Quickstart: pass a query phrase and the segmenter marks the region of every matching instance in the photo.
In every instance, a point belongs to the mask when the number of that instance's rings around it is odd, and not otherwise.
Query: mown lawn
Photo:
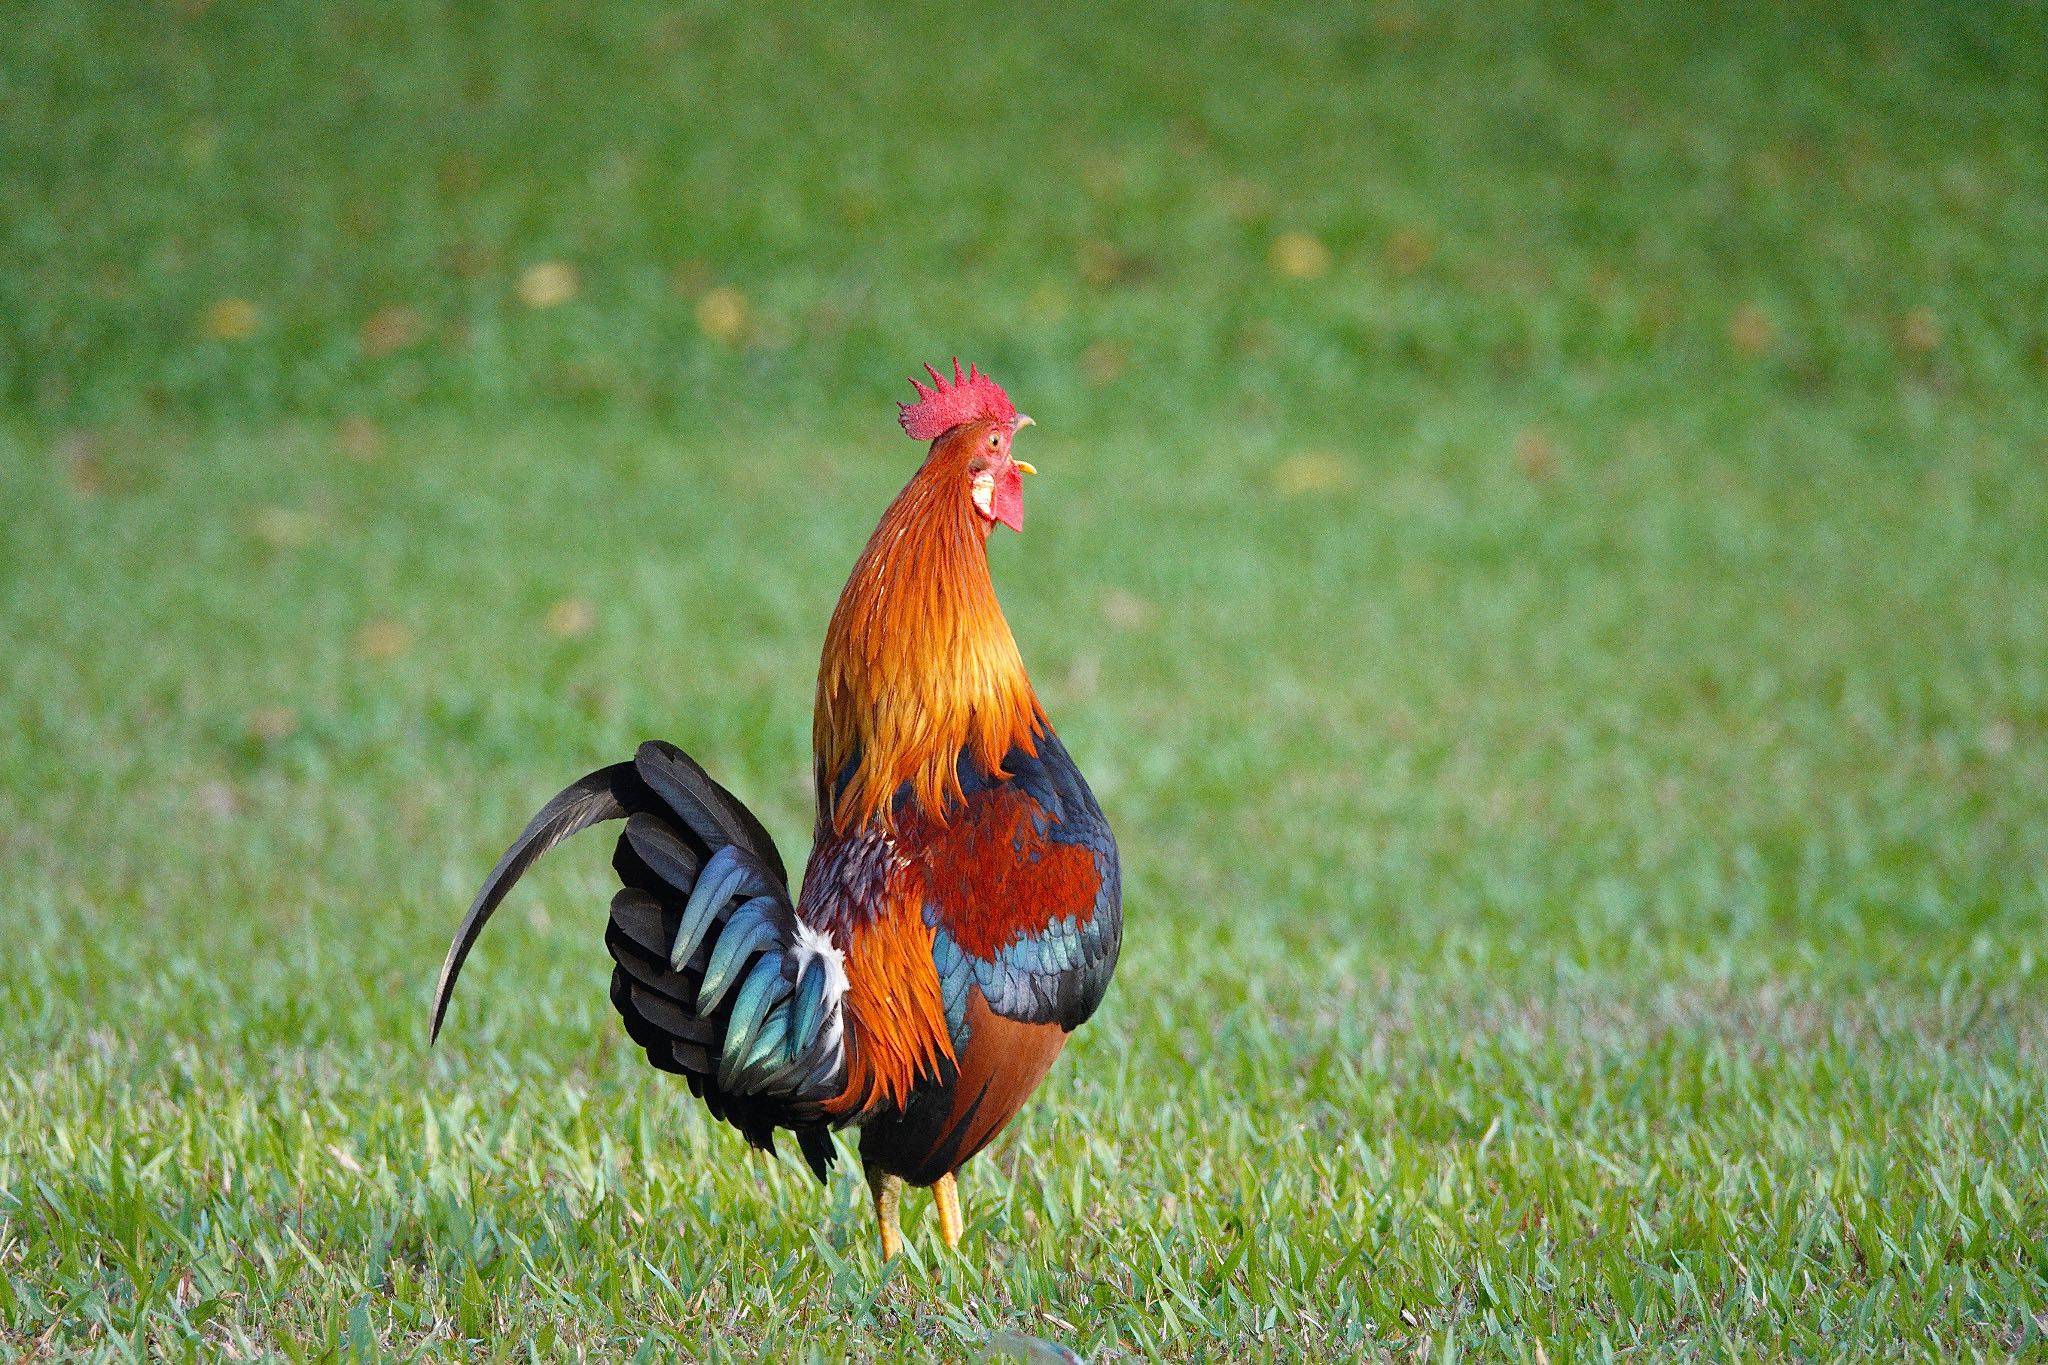
[[[26,6],[0,45],[0,1283],[0,1353],[38,1358],[967,1359],[1003,1328],[1066,1343],[1092,1360],[2000,1358],[2048,1354],[2048,137],[2039,4],[1629,11],[1388,3],[1339,12],[1178,5],[1125,16],[891,7],[806,18],[685,8],[222,3]],[[825,616],[862,539],[918,454],[890,422],[903,373],[957,351],[990,367],[1035,418],[1029,531],[996,544],[997,577],[1034,679],[1124,843],[1129,931],[1116,988],[1006,1141],[967,1171],[965,1254],[945,1254],[918,1198],[909,1261],[883,1272],[859,1181],[754,1158],[630,1048],[605,1001],[605,841],[556,855],[481,944],[440,1047],[425,1047],[425,1006],[449,933],[481,874],[540,799],[651,734],[681,742],[758,807],[794,861],[805,847],[810,687]]]

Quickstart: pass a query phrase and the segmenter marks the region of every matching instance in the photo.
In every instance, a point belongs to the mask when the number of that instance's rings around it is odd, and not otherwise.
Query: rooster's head
[[[1020,532],[1023,524],[1022,475],[1036,472],[1032,465],[1014,458],[1011,448],[1015,432],[1034,423],[1029,416],[1019,414],[1002,388],[971,365],[964,375],[955,357],[951,382],[927,364],[932,386],[910,379],[920,398],[915,404],[900,404],[899,422],[913,439],[932,442],[930,460],[959,465],[965,495],[970,498],[977,515],[992,528],[998,522]]]

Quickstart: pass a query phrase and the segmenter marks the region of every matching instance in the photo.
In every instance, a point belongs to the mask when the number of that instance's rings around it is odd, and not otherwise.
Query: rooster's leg
[[[901,1196],[904,1183],[900,1176],[885,1174],[873,1165],[866,1165],[865,1172],[873,1197],[880,1232],[882,1252],[885,1261],[893,1259],[901,1252],[903,1244],[899,1221]]]
[[[955,1178],[951,1172],[940,1178],[932,1187],[939,1217],[941,1234],[947,1248],[957,1248],[963,1232],[963,1222]]]

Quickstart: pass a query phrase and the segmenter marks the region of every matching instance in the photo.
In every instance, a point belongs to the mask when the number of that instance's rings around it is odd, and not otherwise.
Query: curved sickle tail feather
[[[759,820],[680,749],[655,740],[642,745],[633,761],[594,771],[549,800],[498,862],[458,927],[436,987],[431,1036],[438,1037],[456,979],[481,930],[524,872],[553,847],[595,823],[627,821],[612,860],[624,886],[613,899],[605,941],[616,963],[610,995],[629,1033],[656,1067],[683,1075],[715,1117],[731,1123],[753,1144],[772,1152],[775,1127],[794,1128],[806,1160],[822,1180],[833,1155],[822,1106],[843,1088],[845,1076],[843,1001],[847,984],[840,950],[796,916],[780,854]]]
[[[620,763],[591,773],[557,794],[534,817],[494,867],[460,923],[441,970],[433,1004],[429,1042],[437,1040],[456,981],[470,951],[488,921],[517,881],[542,855],[571,836],[595,824],[626,817],[630,806],[638,806],[645,790],[631,763]]]

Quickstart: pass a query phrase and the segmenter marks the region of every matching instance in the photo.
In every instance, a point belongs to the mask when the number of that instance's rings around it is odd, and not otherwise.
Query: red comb
[[[929,388],[913,377],[910,381],[920,397],[916,404],[900,404],[899,422],[907,434],[918,441],[930,441],[962,423],[978,420],[1008,422],[1017,416],[1015,407],[1002,388],[971,365],[963,376],[957,356],[953,360],[953,378],[950,384],[931,365],[925,367],[934,384]]]

